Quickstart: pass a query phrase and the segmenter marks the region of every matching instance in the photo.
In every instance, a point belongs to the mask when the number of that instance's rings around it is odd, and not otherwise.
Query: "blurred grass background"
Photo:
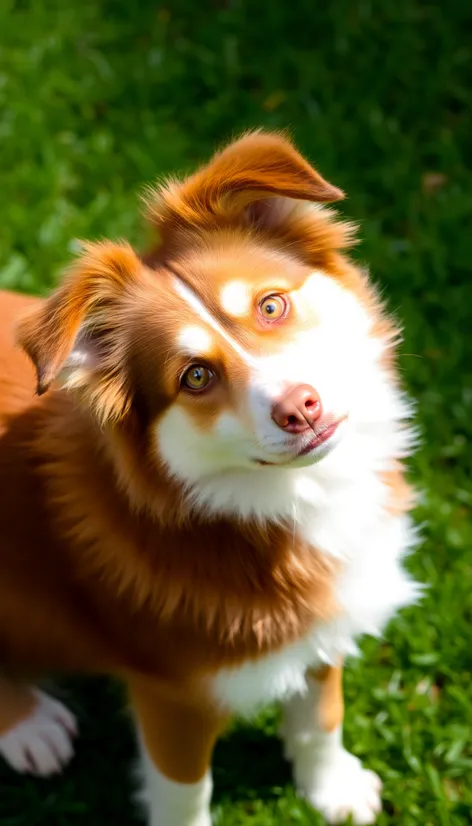
[[[364,658],[351,664],[346,676],[347,742],[385,780],[383,826],[464,826],[471,822],[472,791],[471,630],[472,533],[471,514],[472,359],[471,112],[472,71],[470,41],[472,6],[457,0],[444,4],[414,0],[335,0],[319,5],[310,0],[199,0],[120,2],[116,0],[0,0],[0,286],[35,292],[48,290],[75,249],[75,238],[124,237],[139,245],[144,239],[137,195],[142,185],[168,172],[185,172],[235,133],[250,126],[289,127],[297,142],[323,174],[350,194],[341,210],[361,222],[363,242],[354,254],[368,266],[406,330],[400,363],[406,384],[417,401],[424,443],[412,463],[413,476],[424,492],[418,514],[426,540],[409,565],[431,587],[423,606],[404,612],[390,627],[383,642],[366,641]],[[105,681],[84,681],[67,687],[83,724],[77,757],[62,779],[38,782],[18,778],[2,766],[0,778],[0,826],[132,826],[141,822],[130,801],[133,740],[115,688]],[[253,727],[237,725],[218,747],[215,757],[215,821],[222,826],[317,825],[322,820],[294,796],[276,737],[276,713],[268,710]]]

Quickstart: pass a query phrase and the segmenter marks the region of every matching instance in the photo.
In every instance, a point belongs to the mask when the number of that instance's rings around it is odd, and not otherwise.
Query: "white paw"
[[[0,754],[13,769],[21,773],[29,773],[43,777],[59,773],[67,765],[74,755],[73,740],[77,733],[76,719],[64,705],[40,691],[35,690],[37,704],[33,712],[25,719],[0,737]]]
[[[336,755],[333,762],[323,767],[319,767],[316,773],[316,781],[311,789],[302,789],[301,792],[309,801],[324,817],[329,824],[335,824],[344,823],[351,815],[353,823],[360,826],[374,823],[381,809],[381,800],[380,796],[382,785],[380,779],[374,772],[364,769],[360,761],[356,757],[343,750]]]

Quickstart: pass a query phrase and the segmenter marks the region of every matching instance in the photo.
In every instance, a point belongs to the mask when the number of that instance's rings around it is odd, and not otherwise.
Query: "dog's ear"
[[[288,139],[278,134],[254,132],[244,136],[213,157],[209,164],[198,171],[182,183],[172,182],[150,193],[148,199],[148,215],[156,225],[171,221],[175,226],[184,225],[198,227],[222,218],[244,217],[248,223],[263,228],[274,228],[286,219],[297,200],[318,203],[338,201],[344,197],[344,192],[326,181],[300,154]]]
[[[117,343],[114,336],[119,300],[129,285],[140,276],[141,263],[129,245],[107,242],[85,244],[82,253],[59,286],[40,308],[22,318],[17,325],[17,340],[35,365],[37,376],[37,394],[42,395],[59,375],[66,388],[88,388],[96,402],[105,395],[109,398],[106,403],[107,410],[122,410],[126,394],[120,369],[119,355],[116,351]]]

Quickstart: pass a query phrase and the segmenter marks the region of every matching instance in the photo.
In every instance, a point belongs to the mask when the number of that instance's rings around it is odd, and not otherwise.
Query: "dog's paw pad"
[[[343,750],[330,765],[326,765],[318,774],[313,788],[301,791],[304,797],[321,813],[329,824],[343,824],[350,816],[356,826],[367,826],[374,823],[381,810],[381,801],[380,797],[382,786],[380,779],[374,772],[364,769],[358,759]]]
[[[28,773],[43,777],[60,773],[74,756],[73,739],[77,733],[77,726],[75,718],[65,706],[42,692],[35,691],[37,703],[30,715],[0,737],[0,754],[13,769],[21,773]]]

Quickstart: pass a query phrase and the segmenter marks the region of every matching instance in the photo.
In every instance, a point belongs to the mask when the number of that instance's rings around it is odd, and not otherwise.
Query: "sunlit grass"
[[[412,463],[412,474],[424,493],[417,520],[424,523],[424,543],[409,564],[417,576],[431,586],[422,606],[403,613],[391,626],[383,642],[367,641],[364,659],[351,663],[346,676],[347,744],[385,780],[383,826],[467,826],[472,804],[471,620],[472,530],[471,516],[472,356],[472,302],[470,214],[470,99],[471,77],[466,4],[430,5],[411,0],[313,2],[309,0],[264,3],[175,0],[167,4],[102,0],[17,2],[2,0],[0,7],[0,165],[2,216],[0,224],[0,286],[40,292],[49,289],[80,238],[125,237],[138,244],[143,241],[137,198],[139,187],[165,172],[186,170],[223,140],[247,126],[290,127],[299,144],[327,178],[349,192],[343,211],[361,221],[363,243],[354,253],[370,270],[404,325],[406,341],[400,363],[406,385],[416,399],[424,443]],[[128,826],[139,821],[130,802],[133,740],[114,688],[105,681],[86,681],[68,687],[83,724],[77,757],[62,779],[38,782],[22,779],[1,768],[0,817],[1,826]],[[275,712],[268,711],[252,728],[238,726],[219,744],[215,757],[215,818],[221,826],[320,823],[320,819],[295,797],[275,734]]]

